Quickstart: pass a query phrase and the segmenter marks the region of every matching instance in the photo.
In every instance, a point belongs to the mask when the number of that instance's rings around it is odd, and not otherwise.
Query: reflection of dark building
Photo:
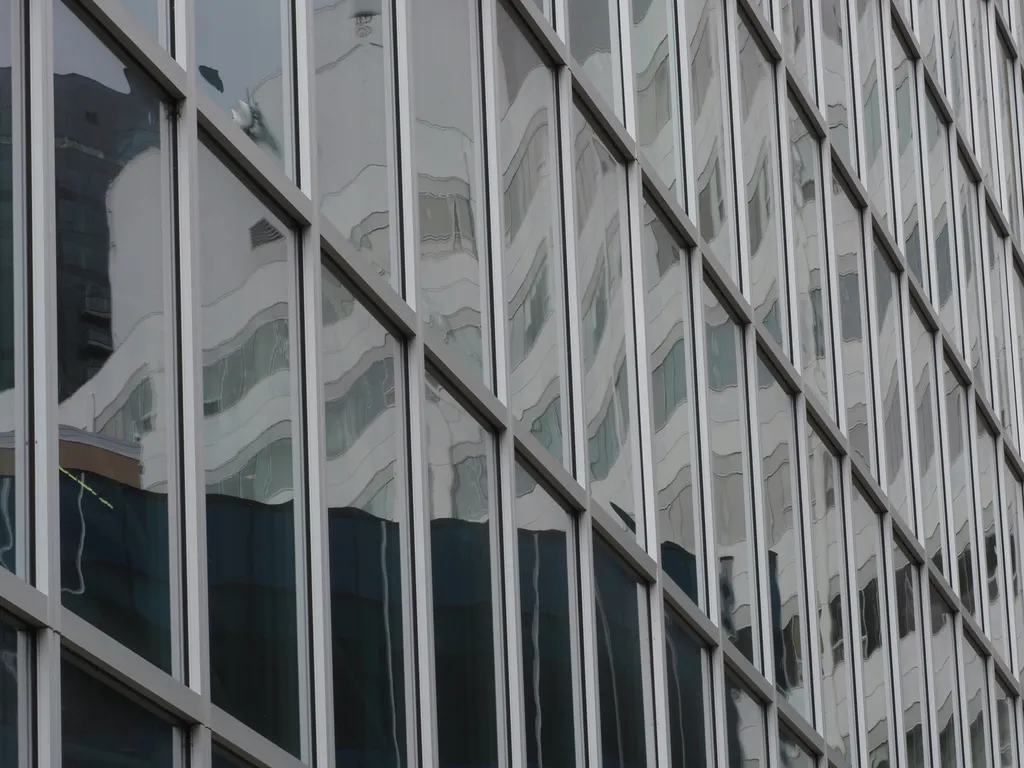
[[[130,161],[145,150],[159,146],[160,114],[152,112],[158,103],[151,97],[152,85],[138,80],[133,69],[124,69],[130,92],[124,94],[79,74],[56,75],[54,82],[55,126],[56,236],[58,333],[58,397],[62,401],[91,379],[113,352],[109,263],[112,245],[106,199],[110,185]],[[160,241],[160,233],[154,233],[154,244]],[[141,98],[134,92],[141,91],[146,95]]]
[[[0,392],[12,388],[14,384],[14,303],[13,240],[14,233],[13,186],[12,88],[10,68],[0,68]]]

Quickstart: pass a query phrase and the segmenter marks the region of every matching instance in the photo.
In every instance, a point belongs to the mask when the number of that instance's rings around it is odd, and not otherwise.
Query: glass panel
[[[857,764],[851,753],[851,710],[849,703],[852,693],[849,662],[852,658],[846,647],[848,640],[847,595],[844,586],[846,570],[843,548],[843,521],[841,509],[839,462],[808,424],[807,489],[811,513],[811,537],[813,578],[820,633],[821,659],[821,691],[827,744],[843,755],[850,764]]]
[[[173,5],[173,0],[119,0],[125,9],[131,13],[135,20],[147,32],[159,41],[165,48],[169,47],[168,38],[173,35],[168,12],[168,7]]]
[[[876,241],[875,248],[875,297],[878,325],[878,354],[881,376],[880,380],[879,405],[883,421],[884,473],[887,492],[894,509],[911,527],[915,527],[912,501],[911,478],[908,465],[908,423],[904,408],[905,398],[902,311],[898,278]]]
[[[957,758],[959,751],[957,673],[956,666],[953,616],[948,606],[935,589],[931,587],[931,650],[933,681],[935,690],[936,721],[939,732],[940,768],[955,768],[959,762]]]
[[[502,251],[507,299],[511,380],[510,401],[515,416],[529,424],[532,432],[558,462],[571,463],[571,455],[566,446],[568,438],[568,398],[564,391],[564,296],[559,217],[560,203],[555,202],[556,183],[552,179],[557,138],[555,130],[554,77],[509,15],[502,3],[497,4],[497,26],[499,78],[499,111],[502,116],[498,132],[503,191],[503,220]]]
[[[616,82],[620,77],[618,14],[618,6],[616,0],[567,0],[567,25],[570,53],[582,66],[583,71],[590,77],[596,87],[597,92],[616,113],[621,116],[621,89]]]
[[[971,125],[967,110],[968,105],[967,84],[967,57],[963,35],[964,23],[964,13],[963,0],[945,0],[945,15],[947,27],[947,38],[945,46],[949,60],[950,78],[946,91],[951,97],[954,115],[959,127],[965,128],[964,139],[970,142]],[[941,67],[936,68],[941,76]]]
[[[515,513],[518,535],[519,583],[527,754],[527,766],[557,765],[576,766],[575,690],[574,679],[578,663],[574,651],[571,626],[575,615],[576,543],[574,520],[517,462],[515,476]]]
[[[688,261],[665,226],[645,202],[642,253],[646,298],[646,317],[652,387],[655,476],[661,545],[661,564],[668,575],[699,605],[703,603],[703,586],[707,578],[702,556],[703,546],[698,544],[699,516],[699,490],[694,478],[697,449],[697,435],[693,400],[694,382],[692,371],[693,350]]]
[[[896,598],[896,627],[890,626],[890,631],[895,630],[897,634],[897,655],[892,672],[892,680],[899,680],[903,712],[904,739],[909,767],[922,768],[926,765],[925,754],[930,752],[928,734],[928,719],[925,696],[924,637],[921,631],[922,616],[920,575],[917,566],[911,562],[901,546],[897,544],[892,546],[893,560],[894,587]],[[881,734],[875,736],[873,731],[869,731],[869,745],[884,738]]]
[[[176,409],[169,340],[171,321],[165,318],[173,238],[170,221],[171,125],[163,96],[137,65],[111,51],[67,4],[53,4],[57,314],[57,370],[62,604],[166,672],[172,672],[168,487],[174,484],[172,436]]]
[[[866,168],[862,169],[861,175],[865,182],[869,195],[884,223],[893,231],[890,219],[891,214],[889,140],[887,133],[886,103],[887,99],[883,73],[882,28],[879,3],[872,0],[856,0],[858,55],[861,100],[862,128]]]
[[[922,0],[917,3],[917,32],[921,47],[922,56],[931,73],[937,78],[940,87],[944,86],[945,82],[942,64],[941,37],[939,27],[939,4],[934,0]]]
[[[724,6],[721,0],[691,0],[685,3],[686,28],[690,33],[688,50],[692,123],[691,129],[697,211],[689,211],[697,223],[700,234],[720,263],[734,279],[739,280],[734,215],[734,189],[733,150],[728,126],[730,103],[727,74],[729,70],[724,27]]]
[[[394,244],[398,237],[392,234],[396,168],[392,83],[392,14],[390,2],[362,3],[314,0],[314,45],[317,136],[317,162],[321,212],[347,241],[350,257],[362,261],[383,276],[399,274]]]
[[[894,93],[898,139],[898,176],[900,187],[897,204],[903,223],[904,253],[911,271],[916,275],[927,295],[931,296],[928,258],[922,246],[923,231],[923,217],[921,159],[921,145],[918,129],[916,78],[913,60],[909,58],[899,35],[894,30],[891,44],[893,56]]]
[[[972,485],[966,392],[954,375],[948,363],[944,360],[944,382],[946,401],[947,454],[949,463],[951,523],[959,581],[959,594],[969,612],[976,617],[978,600],[977,569],[973,540],[974,502]]]
[[[938,309],[943,326],[956,345],[958,350],[962,350],[962,340],[959,291],[960,287],[956,259],[955,244],[951,233],[953,222],[948,138],[946,125],[940,115],[933,99],[929,96],[926,101],[927,145],[931,215],[931,232],[934,266],[936,272]]]
[[[623,241],[627,232],[623,170],[575,106],[572,113],[575,167],[576,260],[581,307],[584,374],[584,411],[587,427],[587,473],[593,496],[612,511],[624,526],[635,532],[637,511],[634,504],[631,414],[632,406],[631,360],[626,331],[632,325],[625,311],[625,292],[629,290],[629,281],[624,279],[624,250],[628,257],[628,245]]]
[[[62,759],[64,768],[91,768],[102,765],[129,768],[172,768],[175,764],[173,726],[131,699],[109,687],[70,659],[64,658],[61,663],[61,705]]]
[[[847,0],[822,0],[821,21],[824,36],[822,50],[824,77],[824,89],[826,97],[826,112],[831,143],[852,168],[857,169],[856,140],[853,128],[852,106],[854,102],[852,90],[853,80],[850,70],[851,66],[847,17]]]
[[[1014,97],[1017,91],[1015,87],[1015,62],[1005,54],[1001,44],[998,47],[998,60],[994,69],[997,80],[995,90],[1000,102],[999,113],[1002,151],[1000,164],[1003,170],[1002,182],[1003,206],[1011,232],[1019,236],[1020,230],[1018,182],[1019,164],[1018,135],[1015,129]]]
[[[293,99],[291,42],[293,23],[290,10],[293,4],[290,0],[195,0],[195,52],[201,88],[229,115],[232,122],[276,162],[290,177],[294,177],[294,160],[293,137],[295,126]]]
[[[742,119],[738,125],[741,135],[741,158],[747,213],[747,238],[749,263],[749,292],[756,316],[785,350],[789,349],[786,290],[781,223],[781,199],[777,167],[778,157],[778,134],[774,116],[776,112],[775,80],[771,65],[741,16],[737,26]]]
[[[873,405],[871,394],[871,368],[867,305],[868,297],[862,229],[861,212],[853,204],[845,190],[833,176],[832,192],[834,236],[838,282],[840,325],[840,346],[842,357],[843,386],[847,420],[847,428],[851,446],[863,459],[873,473],[877,473]]]
[[[969,736],[969,755],[972,768],[987,768],[992,765],[990,757],[990,736],[988,714],[989,709],[987,676],[985,659],[975,648],[970,640],[965,637],[963,642],[964,656],[964,671],[965,697],[967,705],[967,729]]]
[[[829,290],[825,259],[823,208],[820,201],[821,191],[820,146],[793,104],[788,102],[793,216],[792,254],[794,263],[801,363],[805,382],[834,415],[835,409],[832,358],[832,338],[829,317]]]
[[[28,715],[28,710],[22,706],[26,701],[26,694],[30,682],[28,662],[24,652],[20,652],[19,633],[0,616],[0,700],[0,764],[7,766],[28,765],[28,744],[22,736]]]
[[[991,403],[990,374],[988,359],[988,344],[982,321],[985,304],[981,267],[982,263],[981,236],[977,206],[978,187],[974,184],[962,159],[959,165],[959,204],[961,208],[961,241],[965,289],[968,339],[964,342],[968,350],[967,361],[973,368],[974,383]]]
[[[646,737],[645,717],[648,707],[645,692],[644,647],[647,643],[646,588],[599,536],[594,539],[594,567],[598,680],[600,699],[600,734],[603,765],[621,768],[641,768],[646,765]]]
[[[382,760],[393,766],[405,765],[405,712],[402,537],[406,514],[401,498],[402,472],[398,469],[399,457],[405,450],[396,403],[396,361],[400,356],[399,345],[326,267],[322,267],[323,336],[322,357],[330,559],[332,644],[336,755],[338,763]]]
[[[211,764],[213,768],[249,768],[248,764],[227,751],[214,744],[212,752],[212,762]]]
[[[708,765],[706,738],[706,731],[708,724],[704,711],[711,698],[711,690],[706,690],[705,679],[706,658],[702,648],[670,610],[666,609],[666,654],[670,741],[671,747],[671,768],[689,768]]]
[[[935,361],[935,337],[924,325],[916,308],[912,306],[910,317],[910,337],[913,378],[911,382],[913,403],[916,414],[916,443],[917,467],[924,540],[927,556],[948,577],[946,543],[944,525],[944,503],[940,457],[937,444],[938,427],[937,372]]]
[[[441,384],[428,374],[425,385],[426,401],[424,416],[427,436],[428,479],[437,719],[439,766],[497,766],[498,756],[491,539],[492,498],[494,493],[492,437],[472,418]]]
[[[813,27],[808,0],[781,0],[783,36],[786,54],[795,75],[802,81],[812,98],[815,91],[814,63],[812,39],[812,31]]]
[[[750,470],[743,333],[706,282],[703,290],[711,473],[713,516],[718,544],[722,624],[727,636],[752,663],[759,665],[758,639],[752,632],[752,627],[761,626],[756,617],[757,597],[750,491]]]
[[[1002,653],[1004,661],[1009,659],[1008,613],[1003,580],[1002,543],[1001,527],[998,520],[999,482],[997,471],[995,437],[990,433],[979,414],[977,421],[977,471],[979,490],[982,543],[978,550],[984,553],[985,585],[982,592],[989,604],[987,633],[997,651]]]
[[[486,284],[487,242],[483,172],[483,124],[479,64],[479,4],[471,0],[452,0],[448,2],[416,2],[410,6],[410,57],[415,78],[412,87],[414,168],[417,178],[420,301],[425,323],[432,327],[470,370],[482,374],[488,386],[491,382],[490,336],[482,290]]]
[[[1024,278],[1011,257],[1008,268],[1013,276],[1007,280],[1012,280],[1007,287],[1007,291],[1012,293],[1016,331],[1016,339],[1018,354],[1018,360],[1004,363],[1016,367],[1017,382],[1024,388]],[[1017,447],[1024,447],[1024,410],[1018,408]],[[1016,404],[1016,394],[1013,400]]]
[[[300,749],[298,652],[296,582],[292,415],[297,407],[290,387],[290,289],[294,268],[291,233],[204,144],[199,149],[199,284],[201,288],[204,417],[201,432],[204,445],[212,702],[295,755]]]
[[[760,705],[742,688],[733,679],[730,675],[726,674],[725,680],[726,692],[726,746],[729,766],[743,766],[743,768],[767,768],[767,751],[764,713]]]
[[[1017,765],[1016,754],[1016,738],[1014,724],[1014,698],[1001,684],[996,686],[996,728],[997,738],[995,745],[998,754],[994,757],[994,765],[1000,768],[1008,768]]]
[[[644,156],[668,188],[675,190],[678,199],[682,191],[677,184],[682,163],[682,150],[676,128],[680,107],[677,80],[675,27],[669,0],[632,0],[633,25],[632,34],[632,53],[636,94],[636,130],[638,143]]]
[[[992,356],[998,388],[998,416],[1011,444],[1016,444],[1014,398],[1010,388],[1008,360],[1010,353],[1007,346],[1005,299],[1006,275],[1005,261],[1006,257],[1006,243],[997,232],[993,221],[988,219],[988,246],[990,274],[988,295],[992,338]]]
[[[775,680],[778,691],[802,714],[811,720],[810,688],[807,676],[807,659],[805,655],[807,624],[803,583],[802,541],[799,509],[795,505],[796,498],[793,461],[794,415],[792,397],[776,380],[771,370],[759,355],[757,365],[757,412],[759,428],[763,515],[765,528]]]
[[[779,764],[788,768],[816,768],[817,762],[800,744],[797,740],[780,726],[779,733]]]
[[[986,178],[990,175],[992,164],[990,132],[988,66],[987,50],[989,17],[987,0],[970,0],[971,14],[971,44],[973,48],[973,60],[971,89],[972,108],[977,120],[978,128],[974,146],[975,152]]]
[[[1012,597],[1014,606],[1015,628],[1018,649],[1024,648],[1024,590],[1022,590],[1020,571],[1021,544],[1020,535],[1022,504],[1024,497],[1024,489],[1021,482],[1007,465],[1004,474],[1004,498],[1005,512],[1008,525],[1008,547]],[[1024,670],[1024,657],[1018,662]]]

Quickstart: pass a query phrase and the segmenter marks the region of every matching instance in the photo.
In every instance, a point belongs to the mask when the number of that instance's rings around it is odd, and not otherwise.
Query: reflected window
[[[987,322],[983,319],[986,305],[982,267],[983,262],[980,224],[978,218],[977,202],[978,188],[961,158],[958,177],[960,210],[960,231],[964,289],[966,300],[967,328],[968,336],[965,342],[967,362],[972,367],[975,386],[991,402],[991,384],[988,351]]]
[[[767,747],[764,711],[759,703],[752,698],[727,672],[725,677],[726,735],[726,749],[730,768],[742,766],[746,768],[767,768]]]
[[[678,180],[682,162],[682,154],[676,122],[681,114],[677,82],[677,65],[674,54],[676,43],[675,4],[665,0],[632,0],[632,26],[634,78],[636,93],[636,129],[641,151],[668,189],[676,189],[677,198],[682,194]]]
[[[940,458],[936,443],[936,433],[939,421],[937,390],[937,369],[935,363],[935,337],[925,326],[916,307],[912,306],[909,314],[912,373],[909,396],[916,414],[917,433],[916,452],[924,535],[927,555],[941,571],[948,574],[948,560],[945,536],[945,517]]]
[[[621,65],[619,55],[618,3],[607,0],[566,0],[566,21],[570,52],[596,87],[598,93],[620,118],[622,113],[621,96],[621,87],[616,85],[616,81],[621,82]]]
[[[964,668],[963,675],[965,689],[964,694],[967,705],[966,715],[971,763],[974,768],[986,767],[992,765],[990,753],[990,733],[988,689],[988,682],[985,657],[976,649],[972,641],[964,637],[963,642]]]
[[[672,768],[687,768],[691,766],[703,766],[707,764],[706,730],[711,723],[705,713],[712,699],[710,690],[706,683],[707,658],[704,649],[670,610],[666,609],[666,650],[667,682],[669,702],[669,720]]]
[[[860,170],[870,197],[883,222],[891,228],[890,162],[888,150],[882,151],[882,147],[888,148],[887,119],[885,112],[885,91],[883,61],[882,19],[880,14],[881,4],[868,0],[856,0],[856,15],[858,50],[856,60],[859,66],[857,74],[863,106],[862,130],[865,138],[865,153],[866,167]]]
[[[959,592],[964,605],[971,614],[977,616],[978,596],[974,534],[974,512],[973,483],[970,466],[967,393],[954,374],[948,362],[943,362],[944,373],[943,379],[946,402],[947,461],[950,480],[950,506],[952,517],[954,552],[959,578]]]

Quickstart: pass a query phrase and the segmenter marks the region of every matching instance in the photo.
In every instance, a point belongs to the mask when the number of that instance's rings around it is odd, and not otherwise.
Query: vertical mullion
[[[680,188],[677,198],[692,220],[697,220],[697,175],[693,135],[697,130],[692,116],[694,112],[692,100],[690,69],[690,51],[689,47],[691,31],[687,25],[686,6],[690,0],[670,0],[670,27],[676,31],[676,43],[671,46],[677,61],[676,69],[678,86],[678,95],[681,105],[676,134],[679,138],[681,168],[678,176]]]
[[[884,121],[887,144],[882,150],[888,155],[890,213],[893,217],[890,231],[902,253],[905,249],[903,237],[903,214],[900,190],[899,171],[898,129],[894,79],[892,69],[893,56],[892,47],[892,6],[890,0],[882,0],[882,9],[879,17],[881,41],[880,56],[877,62],[880,97],[884,96]]]
[[[766,679],[775,687],[773,636],[770,626],[771,608],[765,530],[765,517],[757,395],[758,389],[757,381],[759,360],[755,331],[753,325],[742,326],[742,341],[744,353],[744,374],[742,387],[747,415],[750,468],[749,487],[747,494],[750,505],[743,515],[751,522],[750,533],[752,540],[746,544],[751,558],[751,577],[753,581],[751,592],[751,626],[755,657],[760,657],[760,668]],[[763,626],[769,628],[765,633],[758,630]]]
[[[735,283],[749,300],[751,296],[749,261],[751,257],[748,247],[745,196],[745,184],[743,180],[743,151],[741,129],[738,117],[741,113],[739,106],[741,85],[739,77],[739,68],[731,66],[732,61],[737,60],[739,55],[737,29],[741,17],[736,0],[721,0],[721,13],[723,17],[722,35],[726,61],[731,63],[722,74],[728,105],[724,110],[722,119],[729,136],[723,137],[723,153],[731,162],[733,172],[735,221],[730,224],[734,231],[737,259],[734,265],[722,265],[731,273],[730,266],[735,266]],[[770,61],[768,65],[778,82],[780,68]],[[780,300],[780,308],[785,307],[785,302]],[[782,73],[781,82],[786,82]]]

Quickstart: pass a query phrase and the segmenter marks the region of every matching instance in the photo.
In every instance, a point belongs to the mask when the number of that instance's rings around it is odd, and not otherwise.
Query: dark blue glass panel
[[[702,667],[702,648],[678,620],[672,614],[667,614],[666,637],[666,659],[668,682],[670,736],[672,764],[673,768],[685,768],[708,765],[705,739],[705,702],[704,679]]]

